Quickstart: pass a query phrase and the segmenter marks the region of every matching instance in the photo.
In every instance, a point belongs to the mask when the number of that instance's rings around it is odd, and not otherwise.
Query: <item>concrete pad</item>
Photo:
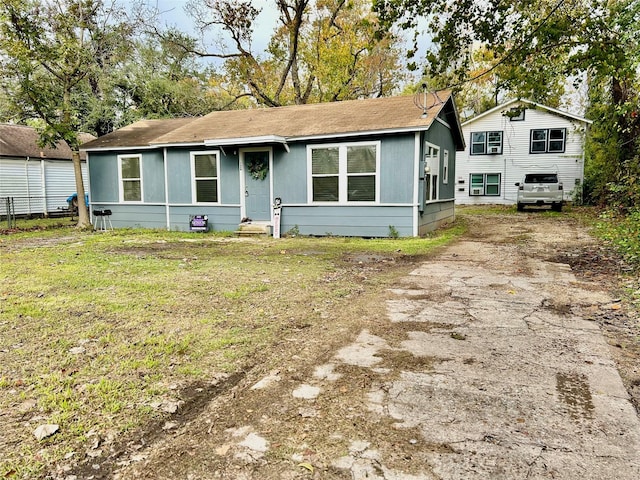
[[[391,322],[434,322],[442,325],[427,331],[409,331],[399,347],[415,356],[434,358],[433,367],[425,371],[402,371],[384,392],[374,389],[368,395],[370,411],[390,416],[399,428],[420,429],[426,442],[448,447],[428,454],[431,471],[439,478],[453,479],[548,478],[579,479],[640,479],[640,423],[608,351],[608,347],[597,325],[575,314],[573,308],[609,301],[607,295],[582,290],[568,266],[556,263],[536,262],[519,272],[505,262],[497,268],[489,268],[491,261],[478,266],[477,258],[465,260],[458,244],[450,261],[427,263],[412,272],[404,281],[411,286],[411,294],[398,293],[402,298],[388,300],[388,315]]]

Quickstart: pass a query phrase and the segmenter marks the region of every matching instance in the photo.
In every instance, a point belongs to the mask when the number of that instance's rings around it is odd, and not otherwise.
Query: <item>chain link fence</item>
[[[21,224],[26,224],[28,220],[38,218],[73,217],[77,215],[77,199],[66,196],[13,196],[9,197],[0,197],[0,229],[6,228],[10,229],[19,228]]]

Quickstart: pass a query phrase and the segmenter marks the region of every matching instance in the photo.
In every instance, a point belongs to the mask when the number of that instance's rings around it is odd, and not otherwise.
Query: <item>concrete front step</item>
[[[268,223],[251,223],[241,223],[238,228],[235,232],[236,235],[241,236],[271,236],[271,225]]]

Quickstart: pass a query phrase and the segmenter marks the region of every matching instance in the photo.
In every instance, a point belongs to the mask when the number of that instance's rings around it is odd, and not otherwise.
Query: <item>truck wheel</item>
[[[553,204],[552,206],[552,210],[556,212],[561,212],[562,210],[562,203],[557,203],[559,204]]]
[[[520,212],[524,211],[524,204],[520,203],[517,203],[517,211]]]

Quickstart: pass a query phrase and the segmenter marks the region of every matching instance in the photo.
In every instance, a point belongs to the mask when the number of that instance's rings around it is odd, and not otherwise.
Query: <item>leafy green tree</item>
[[[143,118],[172,118],[204,115],[212,111],[223,109],[231,99],[224,96],[215,85],[216,72],[213,68],[204,66],[199,62],[199,58],[188,51],[194,46],[194,40],[187,35],[171,29],[161,37],[146,34],[134,43],[130,57],[115,69],[110,75],[102,77],[103,86],[101,90],[109,93],[104,98],[107,106],[113,113],[108,117],[114,119],[115,129]],[[191,45],[189,49],[178,47],[178,45]]]
[[[132,25],[119,16],[118,12],[100,0],[4,0],[0,5],[0,70],[3,88],[11,102],[26,116],[41,119],[40,139],[42,143],[54,146],[59,141],[65,142],[71,149],[79,204],[79,228],[91,226],[84,199],[84,186],[81,171],[79,149],[81,141],[79,135],[81,120],[79,116],[86,93],[95,89],[95,82],[103,72],[119,61],[128,48],[128,41],[132,34]]]
[[[229,36],[229,46],[217,52],[197,52],[201,55],[223,59],[230,88],[229,92],[237,98],[249,96],[260,105],[273,106],[319,102],[388,95],[395,89],[403,78],[397,39],[390,35],[380,36],[376,16],[370,11],[370,2],[363,0],[274,0],[279,16],[279,23],[264,54],[260,55],[253,52],[251,43],[255,21],[260,12],[250,0],[199,0],[191,2],[191,12],[201,29],[219,28]]]
[[[432,34],[433,46],[423,54],[425,71],[430,75],[451,75],[454,88],[470,81],[471,59],[477,43],[494,53],[493,65],[483,73],[499,72],[501,87],[516,94],[552,105],[567,78],[587,79],[592,104],[590,111],[601,115],[594,124],[592,141],[601,143],[591,146],[590,152],[598,152],[595,158],[598,165],[610,163],[607,178],[598,178],[599,187],[593,190],[602,202],[608,200],[606,187],[619,200],[638,202],[630,193],[637,188],[637,181],[640,122],[638,114],[640,14],[640,3],[636,0],[527,0],[516,2],[501,0],[472,1],[430,0],[374,0],[374,9],[378,12],[384,31],[394,26],[418,33],[424,26]],[[408,54],[415,59],[419,55],[416,42]]]

